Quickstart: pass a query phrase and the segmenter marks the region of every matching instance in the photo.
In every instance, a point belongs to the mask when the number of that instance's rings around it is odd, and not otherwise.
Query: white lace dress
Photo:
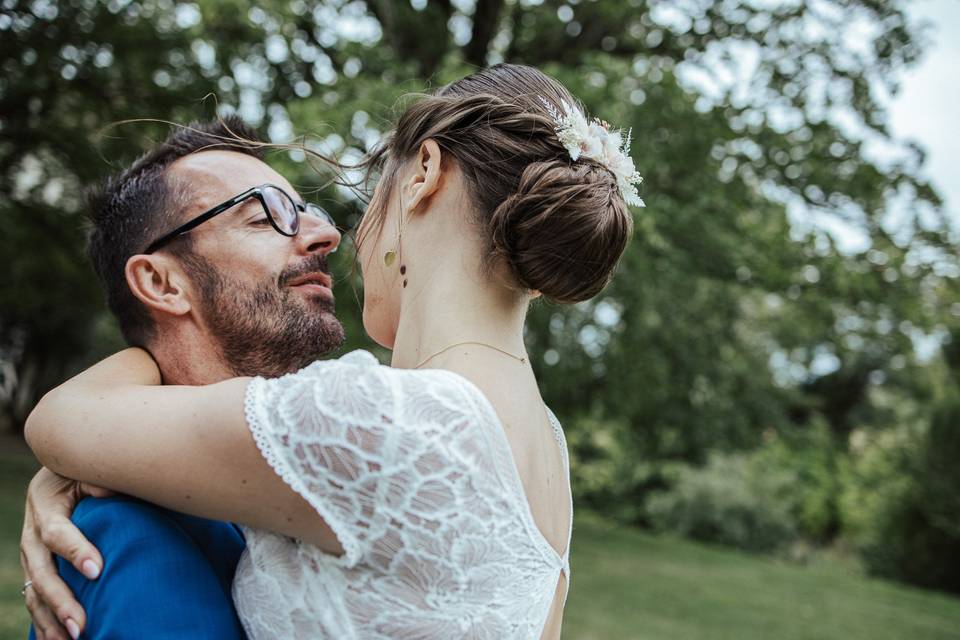
[[[345,552],[340,558],[279,534],[245,527],[247,547],[236,572],[232,597],[250,639],[349,639],[449,640],[457,638],[539,640],[562,572],[569,578],[568,551],[561,557],[545,539],[535,523],[505,434],[492,406],[475,385],[455,373],[439,370],[401,370],[383,366],[367,351],[355,351],[337,360],[316,362],[298,372],[275,379],[254,378],[246,390],[246,418],[258,446],[275,471],[316,509],[336,534]],[[551,413],[551,419],[569,478],[566,445],[561,427]]]

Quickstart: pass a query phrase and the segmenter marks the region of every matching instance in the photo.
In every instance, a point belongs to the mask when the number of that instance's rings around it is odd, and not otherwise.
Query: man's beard
[[[303,274],[318,271],[329,273],[325,257],[317,254],[306,260],[295,268],[283,272],[278,279],[267,281],[253,287],[231,278],[202,257],[192,254],[183,261],[200,292],[203,316],[213,338],[219,344],[225,363],[234,375],[275,377],[298,370],[341,346],[345,339],[343,327],[334,314],[334,303],[327,298],[315,297],[302,301],[285,283]]]

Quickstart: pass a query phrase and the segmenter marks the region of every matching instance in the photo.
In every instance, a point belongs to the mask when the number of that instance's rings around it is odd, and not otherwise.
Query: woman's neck
[[[460,342],[478,342],[522,357],[526,356],[523,338],[523,330],[528,304],[527,297],[494,283],[496,279],[467,273],[463,259],[430,266],[428,274],[418,278],[415,272],[410,273],[410,285],[404,292],[391,366],[402,368],[414,368],[420,365],[442,366],[441,351]]]

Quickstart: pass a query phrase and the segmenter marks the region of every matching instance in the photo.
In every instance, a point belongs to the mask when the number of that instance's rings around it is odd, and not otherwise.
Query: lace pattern
[[[407,640],[470,638],[494,640],[539,638],[551,606],[560,570],[568,571],[567,553],[560,557],[535,526],[506,437],[489,402],[475,386],[454,373],[437,370],[414,371],[384,368],[366,351],[356,351],[338,360],[316,362],[298,372],[276,379],[255,378],[248,385],[245,401],[246,418],[259,449],[272,468],[321,515],[334,532],[346,552],[338,558],[310,545],[265,531],[245,528],[248,545],[234,579],[234,600],[249,638],[391,638]],[[555,434],[567,461],[562,431],[551,414]]]

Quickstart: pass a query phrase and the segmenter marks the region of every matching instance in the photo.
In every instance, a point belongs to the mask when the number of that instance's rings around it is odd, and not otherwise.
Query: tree
[[[915,358],[912,344],[919,334],[935,334],[959,311],[957,245],[934,190],[920,176],[922,150],[893,140],[884,120],[883,97],[896,89],[895,74],[920,56],[920,43],[899,2],[828,0],[766,8],[748,0],[701,3],[695,8],[637,1],[486,0],[387,2],[281,0],[186,3],[169,0],[71,0],[63,2],[7,0],[0,22],[0,113],[0,209],[8,223],[1,241],[13,277],[0,284],[0,343],[7,366],[5,411],[11,424],[18,424],[39,394],[77,367],[119,344],[83,255],[80,188],[130,158],[164,131],[158,123],[108,126],[124,119],[144,117],[181,121],[235,109],[280,142],[305,133],[308,145],[354,157],[376,142],[400,96],[461,76],[475,66],[503,60],[537,65],[562,80],[597,115],[631,131],[647,209],[636,210],[636,237],[611,288],[595,301],[566,309],[539,303],[530,317],[528,342],[547,400],[567,424],[574,451],[580,498],[599,507],[641,501],[648,491],[664,483],[658,460],[704,461],[709,450],[751,448],[765,429],[802,430],[816,415],[825,419],[841,447],[857,424],[882,428],[890,418],[870,393],[880,384],[917,396],[910,371],[926,365]],[[311,186],[346,226],[356,221],[362,207],[357,199],[317,174],[301,152],[273,158],[295,184]],[[350,305],[352,277],[338,291],[352,346],[365,345],[357,310]],[[587,477],[612,460],[614,472],[596,484]],[[879,143],[892,150],[885,161],[869,153]],[[837,237],[856,238],[854,246],[841,246]],[[337,268],[349,274],[349,255]]]

